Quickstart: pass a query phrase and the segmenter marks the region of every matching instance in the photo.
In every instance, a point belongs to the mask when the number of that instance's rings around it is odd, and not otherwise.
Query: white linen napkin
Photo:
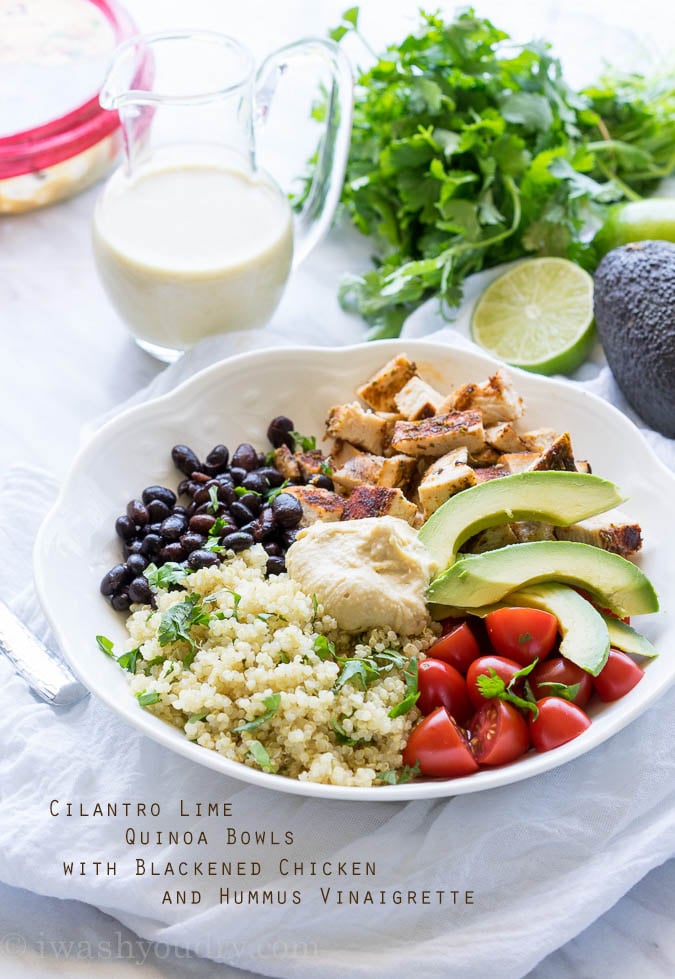
[[[88,902],[120,920],[143,938],[187,948],[207,957],[273,977],[391,977],[413,967],[432,979],[518,978],[600,916],[649,870],[675,854],[675,690],[669,693],[625,730],[583,757],[528,781],[474,795],[434,801],[356,804],[306,799],[251,787],[186,761],[138,734],[92,697],[64,712],[37,701],[7,663],[0,659],[0,880],[38,893]],[[53,479],[36,469],[12,469],[2,487],[0,593],[40,636],[50,639],[31,586],[30,551],[34,531],[55,494]],[[209,340],[159,376],[139,398],[168,390],[195,370],[261,337]],[[260,862],[261,877],[149,877],[150,861],[159,867],[197,861]],[[282,876],[278,864],[284,857],[293,863],[374,861],[375,877]],[[208,845],[160,844],[129,846],[123,838],[127,827],[149,832],[204,831]],[[96,803],[159,803],[161,816],[64,816],[67,803],[91,813]],[[287,904],[234,905],[233,891],[286,891]],[[245,845],[239,837],[243,830],[293,834],[293,844]],[[182,906],[161,904],[162,893],[179,888],[200,889],[201,904]],[[116,862],[117,876],[79,875],[79,861]],[[335,904],[336,890],[372,891],[375,904]],[[195,816],[197,802],[231,803],[233,816]],[[675,468],[675,443],[649,433],[662,459]],[[598,368],[591,387],[615,400],[608,372]],[[438,334],[447,343],[468,343],[459,330]],[[146,876],[134,876],[136,858],[145,859]],[[230,888],[231,903],[219,904],[220,889]],[[74,876],[64,877],[63,862],[74,861]],[[227,844],[227,829],[236,829],[237,842]],[[301,904],[292,904],[292,891],[301,891]],[[181,798],[191,816],[179,816]],[[331,889],[325,905],[319,888]],[[50,815],[51,800],[60,814]],[[407,903],[410,890],[418,903]]]

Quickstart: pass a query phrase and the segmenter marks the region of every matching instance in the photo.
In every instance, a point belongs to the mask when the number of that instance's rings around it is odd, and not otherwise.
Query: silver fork
[[[17,673],[23,677],[38,696],[53,706],[70,707],[88,695],[88,691],[76,678],[69,668],[57,654],[45,646],[16,616],[0,599],[0,649],[11,661]]]

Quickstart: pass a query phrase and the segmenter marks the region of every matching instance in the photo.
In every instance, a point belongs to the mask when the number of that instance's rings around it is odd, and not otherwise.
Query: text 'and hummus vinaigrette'
[[[97,206],[94,222],[94,251],[102,281],[114,305],[143,341],[183,350],[208,334],[259,327],[269,320],[280,299],[290,270],[293,250],[292,218],[289,204],[277,186],[266,176],[253,177],[231,167],[208,162],[176,163],[165,161],[141,169],[136,177],[129,179],[123,171],[113,175]]]

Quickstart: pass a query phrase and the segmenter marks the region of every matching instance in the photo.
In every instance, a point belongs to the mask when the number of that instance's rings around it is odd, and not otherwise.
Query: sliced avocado
[[[431,602],[472,608],[502,600],[510,592],[544,581],[558,581],[585,589],[601,605],[622,616],[658,611],[658,601],[653,587],[642,571],[629,561],[617,555],[586,544],[562,541],[538,541],[511,545],[497,550],[462,558],[430,583],[427,598]]]
[[[608,629],[611,646],[630,654],[648,658],[653,658],[659,655],[656,649],[648,639],[639,633],[629,625],[611,616],[603,616]]]
[[[482,530],[515,520],[541,520],[557,526],[568,526],[618,505],[623,499],[615,485],[594,475],[565,471],[530,471],[516,474],[489,481],[459,492],[448,500],[428,519],[419,532],[419,539],[431,554],[440,571],[455,561],[457,552],[464,542]]]
[[[560,654],[594,676],[598,674],[607,661],[610,645],[609,631],[603,616],[588,601],[567,585],[552,583],[541,583],[509,593],[505,601],[477,608],[466,609],[444,606],[432,606],[431,613],[433,618],[460,617],[468,613],[482,618],[498,608],[515,607],[536,608],[553,614],[558,620],[561,637]],[[436,609],[444,613],[439,616]]]

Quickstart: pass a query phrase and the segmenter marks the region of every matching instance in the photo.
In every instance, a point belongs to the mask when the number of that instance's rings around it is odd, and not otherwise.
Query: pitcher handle
[[[295,231],[293,269],[301,263],[329,230],[342,190],[350,143],[353,100],[353,79],[350,61],[334,41],[311,38],[289,44],[269,55],[262,63],[257,73],[256,84],[257,122],[265,123],[279,79],[292,66],[304,60],[311,60],[329,68],[331,77],[331,86],[328,95],[324,129],[319,145],[313,178],[303,205],[295,218]]]

